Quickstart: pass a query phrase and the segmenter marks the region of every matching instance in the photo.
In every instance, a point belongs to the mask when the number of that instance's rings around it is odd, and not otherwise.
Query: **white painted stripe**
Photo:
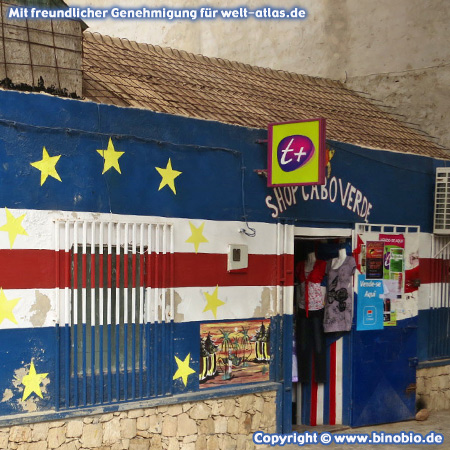
[[[18,324],[16,324],[6,317],[0,324],[0,329],[34,328],[47,327],[54,327],[58,320],[56,304],[56,298],[57,294],[55,289],[23,289],[19,290],[13,289],[4,289],[3,292],[8,301],[18,299],[16,306],[12,309],[12,313]]]
[[[9,209],[15,218],[25,214],[22,225],[28,235],[17,235],[13,249],[42,249],[55,250],[53,221],[87,222],[119,223],[141,224],[173,224],[174,230],[174,240],[173,244],[174,252],[187,253],[195,253],[195,248],[193,243],[186,242],[191,236],[190,222],[197,228],[204,224],[203,235],[208,242],[199,244],[198,253],[227,254],[229,244],[239,244],[248,246],[249,254],[276,254],[277,237],[276,224],[256,222],[251,224],[256,230],[256,237],[249,237],[239,231],[244,224],[237,221],[217,221],[197,219],[167,218],[156,216],[142,216],[118,215],[103,213]],[[9,234],[5,232],[0,232],[0,249],[10,249]],[[6,213],[5,208],[0,208],[0,227],[6,223]],[[289,242],[288,252],[293,255],[293,245]]]
[[[275,297],[277,288],[273,286],[258,286],[218,287],[218,299],[226,304],[217,307],[217,316],[216,318],[211,310],[203,312],[207,304],[205,293],[212,294],[217,286],[199,288],[195,287],[175,288],[175,295],[180,297],[181,301],[178,305],[176,321],[190,322],[191,321],[205,321],[241,319],[256,317],[268,317],[276,315],[276,311],[267,311],[267,305],[273,303],[269,301]]]
[[[336,424],[342,424],[343,410],[343,338],[340,338],[336,343]]]
[[[317,425],[323,425],[324,423],[324,386],[323,382],[318,384],[317,393],[317,412],[316,421]]]

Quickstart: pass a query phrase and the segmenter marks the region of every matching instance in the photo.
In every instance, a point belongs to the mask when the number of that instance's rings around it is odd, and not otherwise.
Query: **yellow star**
[[[40,398],[44,398],[43,397],[40,386],[41,381],[46,377],[47,377],[48,373],[37,374],[33,361],[32,360],[30,367],[29,374],[24,376],[21,382],[25,387],[22,399],[22,401],[26,400],[33,392],[37,394]]]
[[[203,236],[203,230],[205,223],[204,221],[198,228],[194,226],[190,221],[189,224],[191,231],[191,236],[184,242],[194,244],[195,250],[195,254],[196,252],[197,254],[200,243],[206,243],[210,242]]]
[[[107,150],[97,150],[98,153],[103,157],[104,161],[104,166],[102,174],[103,174],[111,168],[115,168],[120,175],[121,172],[118,160],[125,152],[115,151],[115,149],[111,137],[108,143]]]
[[[0,288],[0,326],[4,319],[7,319],[17,325],[17,321],[13,313],[13,310],[17,304],[20,299],[21,298],[17,298],[12,300],[7,300],[2,288]]]
[[[191,367],[189,367],[190,356],[190,352],[185,359],[186,360],[182,361],[176,356],[175,357],[176,362],[178,367],[176,372],[174,376],[173,375],[173,380],[175,380],[181,377],[185,387],[186,387],[187,383],[188,375],[195,373],[195,369],[194,371]]]
[[[50,176],[60,181],[62,181],[59,175],[56,170],[56,165],[59,160],[61,155],[50,157],[45,147],[43,147],[43,151],[42,160],[30,163],[31,166],[41,171],[41,186],[44,184],[48,176]]]
[[[6,217],[7,223],[1,227],[0,226],[0,231],[4,231],[9,233],[10,246],[11,250],[18,234],[28,236],[27,232],[24,229],[21,224],[25,216],[25,214],[19,217],[15,218],[9,210],[5,206],[6,213]]]
[[[174,180],[183,172],[177,171],[172,169],[171,159],[169,158],[167,165],[165,169],[157,167],[154,168],[159,172],[159,173],[162,177],[162,179],[158,190],[161,190],[164,186],[168,185],[172,191],[176,194],[176,190]]]
[[[225,302],[221,301],[218,297],[218,287],[217,285],[213,293],[213,294],[206,293],[204,294],[207,300],[207,304],[203,312],[210,310],[213,312],[214,318],[218,318],[216,317],[217,309],[218,307],[225,304]]]

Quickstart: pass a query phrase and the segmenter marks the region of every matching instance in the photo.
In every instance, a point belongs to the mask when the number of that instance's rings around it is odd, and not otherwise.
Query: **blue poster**
[[[383,329],[383,312],[384,312],[382,296],[384,292],[383,285],[383,280],[366,279],[365,275],[358,275],[358,282],[357,313],[357,321],[356,328],[358,331],[365,330],[378,330]]]

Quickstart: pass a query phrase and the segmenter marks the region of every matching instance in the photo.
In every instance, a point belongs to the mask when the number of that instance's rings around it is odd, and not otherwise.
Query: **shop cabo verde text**
[[[332,203],[341,202],[342,206],[353,212],[365,221],[367,221],[371,211],[372,205],[359,189],[358,189],[349,182],[345,183],[339,178],[333,176],[330,180],[326,180],[325,185],[319,186],[297,186],[277,187],[273,189],[274,196],[268,195],[265,200],[267,206],[272,210],[272,217],[276,218],[282,213],[290,207],[297,204],[297,196],[301,195],[301,197],[304,201],[317,200],[328,201]]]

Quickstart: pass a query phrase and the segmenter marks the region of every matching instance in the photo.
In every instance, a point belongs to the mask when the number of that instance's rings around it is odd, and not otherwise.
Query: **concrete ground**
[[[434,449],[450,450],[450,410],[445,411],[431,412],[427,421],[410,421],[351,429],[340,426],[332,427],[328,426],[310,427],[302,427],[298,426],[294,429],[297,433],[312,432],[324,433],[328,432],[334,435],[339,434],[370,434],[374,432],[394,433],[409,432],[419,433],[424,436],[433,431],[444,435],[444,440],[442,444],[428,445],[430,444],[409,444],[405,445],[399,444],[336,444],[324,445],[320,443],[303,445],[289,444],[282,447],[266,447],[268,448],[278,448],[286,450],[298,449],[317,450],[321,449],[334,450],[391,450],[413,450]],[[256,446],[257,450],[262,450],[265,446]]]

